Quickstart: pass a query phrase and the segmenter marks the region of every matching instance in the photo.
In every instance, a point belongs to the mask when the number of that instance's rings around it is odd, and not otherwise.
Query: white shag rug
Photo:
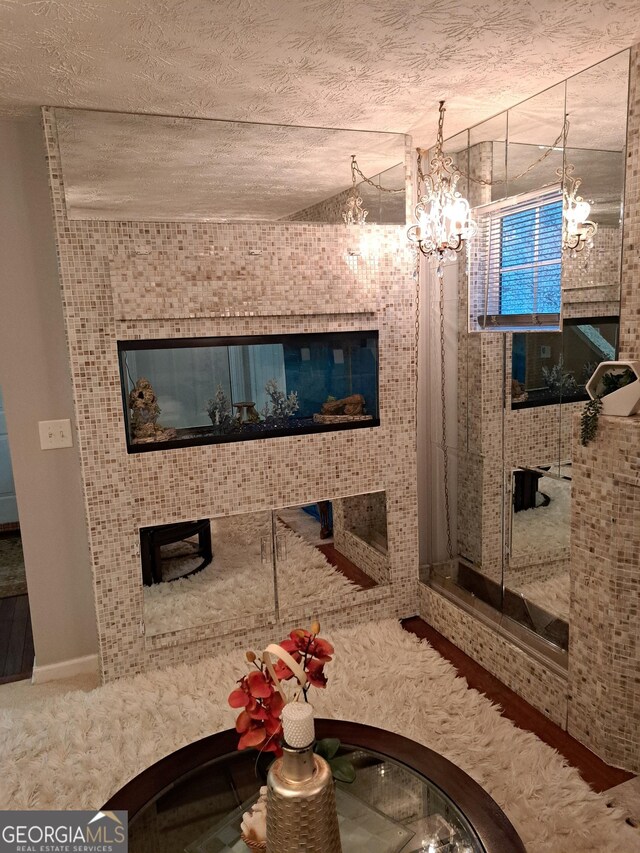
[[[531,582],[512,586],[507,580],[507,585],[530,601],[551,614],[565,621],[569,622],[570,592],[570,577],[567,571],[545,580]]]
[[[637,833],[625,824],[621,812],[607,808],[605,796],[594,793],[553,749],[499,715],[495,706],[456,675],[454,668],[427,644],[404,631],[396,621],[385,620],[334,632],[329,637],[336,647],[336,659],[328,666],[329,684],[327,690],[313,692],[317,715],[353,720],[387,728],[422,743],[446,756],[478,781],[507,813],[530,853],[629,853],[640,850]],[[226,697],[238,677],[245,671],[244,649],[231,654],[115,682],[88,693],[70,693],[32,711],[4,711],[0,716],[0,801],[2,808],[61,809],[96,809],[131,778],[162,757],[193,740],[234,725],[235,713],[226,705]]]
[[[249,612],[265,613],[274,609],[273,569],[270,563],[261,559],[261,538],[271,536],[271,513],[256,513],[251,515],[211,519],[213,560],[204,570],[192,576],[144,588],[144,616],[146,634],[151,635],[245,617]],[[284,557],[278,559],[278,594],[280,606],[284,608],[330,596],[337,596],[360,589],[329,563],[324,554],[287,526],[278,521],[278,535],[285,543]],[[193,557],[184,557],[185,561],[193,562]]]
[[[550,504],[512,514],[512,556],[519,564],[524,560],[526,566],[536,562],[536,555],[543,557],[551,553],[564,553],[569,551],[570,539],[571,480],[558,480],[548,477],[542,477],[539,482],[538,490],[551,498]],[[565,469],[561,469],[561,473],[565,473]]]

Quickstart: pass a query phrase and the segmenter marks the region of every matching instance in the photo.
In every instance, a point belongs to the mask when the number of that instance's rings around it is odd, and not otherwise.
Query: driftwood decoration
[[[351,416],[364,414],[365,404],[365,400],[363,396],[359,394],[355,394],[348,397],[338,400],[326,402],[322,405],[321,412],[324,415],[347,415]]]

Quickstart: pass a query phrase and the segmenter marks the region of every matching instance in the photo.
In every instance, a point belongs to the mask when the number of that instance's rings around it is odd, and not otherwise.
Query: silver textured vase
[[[269,771],[267,783],[267,853],[342,853],[337,816],[334,784],[330,768],[325,759],[313,753],[311,745],[300,750],[283,746],[283,757],[275,759]]]

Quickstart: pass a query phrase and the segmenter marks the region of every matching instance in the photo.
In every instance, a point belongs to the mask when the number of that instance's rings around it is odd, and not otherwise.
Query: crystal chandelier
[[[351,167],[352,185],[349,191],[342,212],[343,221],[348,225],[363,225],[369,212],[362,208],[363,201],[358,192],[357,185],[357,175],[359,171],[356,159],[356,155],[351,155]]]
[[[457,253],[462,247],[464,241],[470,239],[476,232],[477,226],[471,215],[469,203],[456,188],[462,173],[453,163],[452,158],[444,155],[442,149],[443,143],[444,101],[440,101],[438,131],[434,157],[430,160],[430,170],[426,175],[422,173],[421,164],[422,151],[418,148],[418,181],[424,185],[424,192],[415,208],[416,225],[411,226],[408,231],[408,239],[415,243],[422,254],[437,261],[438,276],[443,277],[443,262],[455,259]]]
[[[577,194],[582,182],[581,179],[573,177],[574,164],[567,164],[565,168],[557,170],[557,174],[563,179],[563,225],[562,244],[563,250],[567,251],[572,258],[584,250],[588,254],[593,247],[593,238],[597,231],[597,224],[588,219],[591,209],[590,204]]]

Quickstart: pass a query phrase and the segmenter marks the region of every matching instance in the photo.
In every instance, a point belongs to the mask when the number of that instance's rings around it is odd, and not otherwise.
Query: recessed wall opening
[[[379,425],[378,378],[378,330],[261,336],[120,341],[118,345],[128,452],[132,453],[160,449],[375,426]]]

